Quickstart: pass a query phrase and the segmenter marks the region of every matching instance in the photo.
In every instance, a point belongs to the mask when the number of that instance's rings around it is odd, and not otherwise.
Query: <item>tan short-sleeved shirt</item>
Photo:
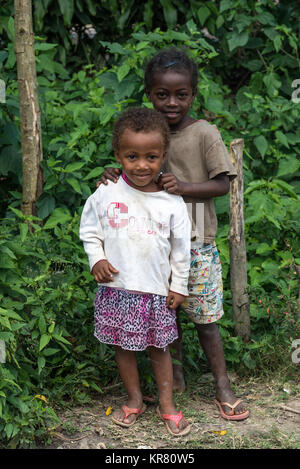
[[[201,183],[209,180],[222,173],[226,173],[232,180],[237,174],[220,134],[215,125],[210,124],[204,120],[200,120],[179,131],[171,133],[171,141],[164,169],[165,172],[169,172],[175,175],[180,181],[188,183]],[[200,199],[184,196],[184,200],[187,204],[192,220],[192,240],[202,241],[205,243],[213,243],[217,232],[217,220],[213,198],[209,199]]]

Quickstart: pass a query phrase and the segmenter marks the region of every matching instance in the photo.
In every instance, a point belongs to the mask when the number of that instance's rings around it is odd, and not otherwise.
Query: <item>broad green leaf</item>
[[[200,7],[197,12],[197,16],[202,26],[203,26],[209,16],[210,16],[211,12],[210,12],[209,8],[205,7]]]
[[[276,176],[279,177],[284,176],[288,174],[294,174],[300,167],[300,162],[297,158],[293,157],[293,158],[286,159],[288,158],[282,158],[280,159],[279,164],[278,171]]]
[[[40,339],[39,351],[40,351],[48,344],[51,339],[51,336],[47,334],[42,334],[41,338]]]
[[[74,190],[76,192],[80,194],[82,193],[79,181],[76,179],[71,177],[67,177],[69,178],[66,178],[66,182],[71,185],[71,186]]]
[[[227,10],[233,7],[234,3],[234,1],[232,0],[222,0],[220,3],[220,13],[222,13],[222,12]]]
[[[292,186],[286,182],[282,180],[274,179],[273,182],[274,183],[281,189],[289,195],[294,198],[297,199],[298,197]],[[298,166],[299,168],[300,166],[300,161],[298,162],[297,160]]]
[[[160,2],[163,8],[164,17],[169,28],[171,28],[175,26],[177,22],[177,11],[175,7],[172,4],[170,0],[160,0]]]
[[[57,47],[58,46],[57,44],[45,43],[35,42],[35,50],[46,51],[51,50]]]
[[[104,168],[102,167],[98,167],[93,169],[84,177],[84,180],[94,179],[95,178],[101,176],[102,172],[103,174]]]
[[[275,134],[276,137],[280,142],[281,143],[286,147],[289,148],[289,144],[287,138],[283,133],[282,131],[276,131]]]
[[[73,172],[83,167],[86,163],[83,161],[79,161],[77,162],[71,163],[66,166],[64,170],[66,173]]]
[[[263,158],[265,154],[268,149],[268,143],[266,139],[263,135],[261,135],[254,138],[254,144]]]
[[[71,220],[73,218],[72,217],[68,209],[66,208],[61,207],[54,210],[54,211],[47,221],[44,227],[45,229],[49,229],[53,228],[58,224],[63,224]]]
[[[126,62],[118,68],[117,77],[119,82],[121,82],[126,76],[129,73],[130,69],[130,64],[129,66],[128,62]]]
[[[74,0],[58,0],[59,7],[63,17],[64,21],[64,23],[68,26],[70,26],[74,11]]]
[[[246,45],[248,41],[249,37],[249,35],[247,31],[240,32],[242,33],[233,32],[228,40],[229,51],[231,52],[238,47],[242,47]]]

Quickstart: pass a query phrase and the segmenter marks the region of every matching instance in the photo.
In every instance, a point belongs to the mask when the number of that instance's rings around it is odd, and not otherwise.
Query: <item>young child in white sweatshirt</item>
[[[123,175],[116,184],[101,185],[88,199],[83,209],[80,227],[80,236],[89,259],[91,273],[100,285],[95,300],[95,336],[102,342],[114,345],[120,374],[128,394],[128,403],[113,414],[113,421],[120,426],[131,426],[145,409],[140,388],[136,356],[136,351],[149,350],[158,389],[160,403],[157,412],[164,421],[169,432],[177,436],[186,435],[191,429],[181,412],[176,411],[172,395],[173,384],[172,363],[168,347],[178,336],[175,311],[188,295],[187,287],[190,264],[190,238],[191,226],[185,203],[180,196],[169,194],[158,186],[157,179],[166,156],[170,138],[169,129],[164,117],[158,111],[142,108],[129,108],[117,121],[114,128],[113,143],[116,159],[122,165]]]

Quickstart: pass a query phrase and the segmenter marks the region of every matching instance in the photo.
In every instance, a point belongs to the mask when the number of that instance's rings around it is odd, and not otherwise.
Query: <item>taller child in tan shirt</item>
[[[225,195],[229,190],[229,181],[237,175],[217,128],[204,120],[197,121],[188,115],[192,103],[197,91],[198,72],[196,64],[181,50],[172,48],[158,52],[147,65],[145,76],[145,86],[147,97],[153,104],[154,108],[163,114],[168,122],[171,133],[171,143],[167,156],[163,173],[160,178],[159,183],[168,193],[181,195],[187,204],[192,219],[191,252],[191,265],[189,283],[189,297],[181,307],[195,325],[200,343],[210,364],[216,383],[216,403],[223,418],[234,420],[241,420],[247,418],[249,414],[241,400],[237,399],[231,388],[227,374],[222,342],[216,321],[223,316],[222,293],[222,270],[215,242],[217,227],[217,221],[214,204],[214,197]],[[185,388],[182,365],[173,365],[174,388],[182,392]],[[179,338],[171,345],[176,351],[176,359],[182,362],[181,344],[182,340],[182,332],[178,319]],[[120,174],[118,170],[110,168],[102,177],[101,182],[105,183],[107,178],[115,181]]]

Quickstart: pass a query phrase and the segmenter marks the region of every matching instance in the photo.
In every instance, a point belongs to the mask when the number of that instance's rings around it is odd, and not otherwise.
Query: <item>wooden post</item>
[[[250,305],[247,290],[246,246],[245,248],[244,227],[243,194],[244,190],[243,175],[243,139],[234,139],[230,145],[230,156],[237,173],[237,177],[230,183],[230,230],[229,235],[230,259],[230,276],[233,311],[233,317],[235,325],[235,331],[246,343],[250,338]]]
[[[42,154],[41,126],[40,119],[40,109],[38,100],[34,44],[34,40],[32,24],[32,4],[31,0],[14,0],[15,32],[15,51],[17,63],[18,82],[20,111],[20,121],[22,156],[23,180],[22,207],[22,211],[24,215],[29,215],[36,214],[36,210],[35,203],[42,192],[43,186],[42,172],[41,168]]]

